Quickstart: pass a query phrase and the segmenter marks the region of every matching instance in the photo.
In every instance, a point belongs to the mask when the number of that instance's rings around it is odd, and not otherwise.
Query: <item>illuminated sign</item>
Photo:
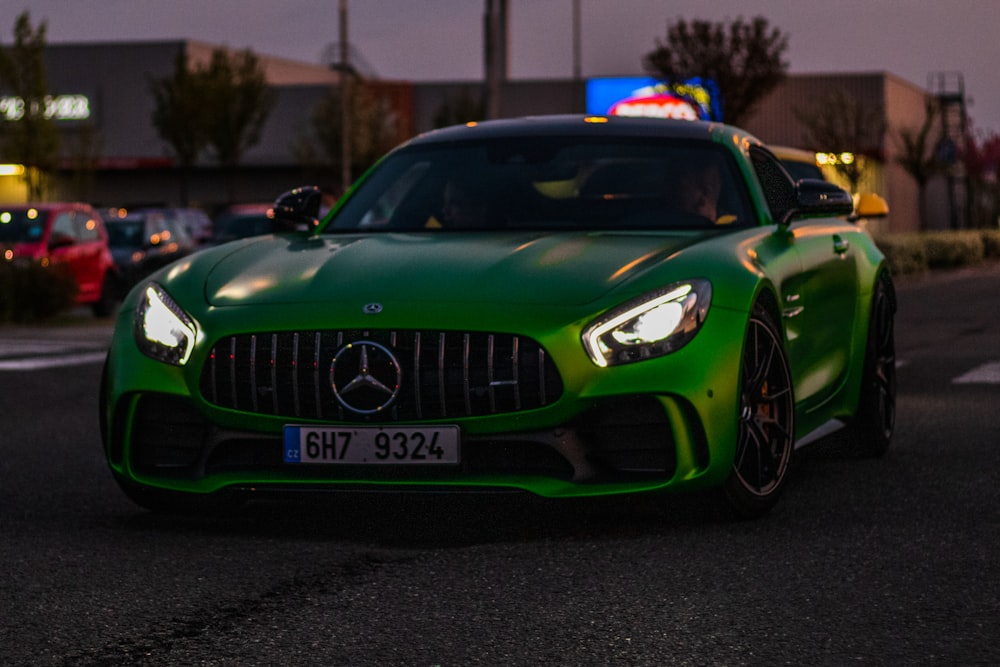
[[[595,114],[690,119],[719,120],[721,116],[721,107],[715,85],[709,81],[694,79],[671,85],[649,77],[627,77],[623,78],[602,78],[587,80],[587,114]]]
[[[84,120],[90,117],[90,100],[84,95],[60,95],[56,96],[45,96],[44,101],[44,118],[60,121]],[[8,121],[18,121],[26,114],[26,103],[22,98],[14,96],[0,96],[0,119]]]
[[[699,118],[697,111],[691,103],[671,95],[658,94],[654,94],[628,98],[617,102],[607,111],[608,115],[643,117],[668,118],[695,120]]]

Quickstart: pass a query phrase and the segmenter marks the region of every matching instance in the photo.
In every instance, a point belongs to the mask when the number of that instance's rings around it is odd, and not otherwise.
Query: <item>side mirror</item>
[[[303,186],[287,192],[278,197],[274,204],[273,211],[273,218],[276,229],[284,231],[310,231],[318,227],[320,207],[322,196],[320,189],[314,186]]]
[[[786,212],[781,221],[787,225],[793,218],[851,215],[855,209],[851,195],[841,188],[829,182],[817,179],[801,179],[796,183],[795,192],[796,204]]]
[[[889,208],[885,199],[878,195],[873,193],[860,195],[857,205],[851,219],[852,221],[864,218],[879,218],[887,216],[889,212]]]

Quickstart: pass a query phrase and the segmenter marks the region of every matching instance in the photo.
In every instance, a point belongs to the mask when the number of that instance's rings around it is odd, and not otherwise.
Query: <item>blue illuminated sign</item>
[[[587,99],[586,110],[588,114],[601,115],[621,115],[712,120],[721,120],[721,105],[716,87],[713,82],[696,78],[680,83],[670,85],[652,77],[614,77],[588,80],[586,91]]]

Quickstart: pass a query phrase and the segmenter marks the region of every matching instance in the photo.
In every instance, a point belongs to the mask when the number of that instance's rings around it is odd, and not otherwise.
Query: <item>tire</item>
[[[115,312],[117,305],[120,300],[120,290],[118,280],[108,272],[102,282],[101,292],[98,299],[92,306],[93,314],[99,318],[106,318],[112,316]]]
[[[762,516],[774,506],[786,484],[794,449],[795,402],[788,361],[780,330],[766,310],[757,304],[751,314],[746,332],[740,378],[739,430],[732,471],[723,486],[723,496],[729,510],[739,518],[747,519]]]
[[[896,309],[896,301],[893,283],[887,273],[882,273],[878,279],[873,292],[859,402],[855,415],[847,430],[846,437],[851,449],[860,456],[874,458],[883,456],[888,450],[894,430],[896,409],[896,364],[894,334],[894,321]]]

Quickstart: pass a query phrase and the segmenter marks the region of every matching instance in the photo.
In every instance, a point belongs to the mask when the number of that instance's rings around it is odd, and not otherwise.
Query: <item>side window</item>
[[[101,239],[100,233],[98,227],[98,222],[94,216],[85,211],[79,211],[75,214],[76,218],[79,236],[81,240],[89,242],[98,241]]]
[[[190,243],[191,239],[187,229],[180,219],[168,217],[165,220],[165,226],[171,235],[171,240],[182,244]]]
[[[797,206],[795,185],[791,178],[775,156],[765,149],[754,145],[750,150],[751,159],[773,219],[777,222],[782,222],[786,214]]]
[[[64,212],[58,214],[53,222],[51,235],[50,238],[54,239],[58,237],[65,239],[71,239],[75,241],[79,239],[76,225],[74,222],[74,214],[71,212]]]

